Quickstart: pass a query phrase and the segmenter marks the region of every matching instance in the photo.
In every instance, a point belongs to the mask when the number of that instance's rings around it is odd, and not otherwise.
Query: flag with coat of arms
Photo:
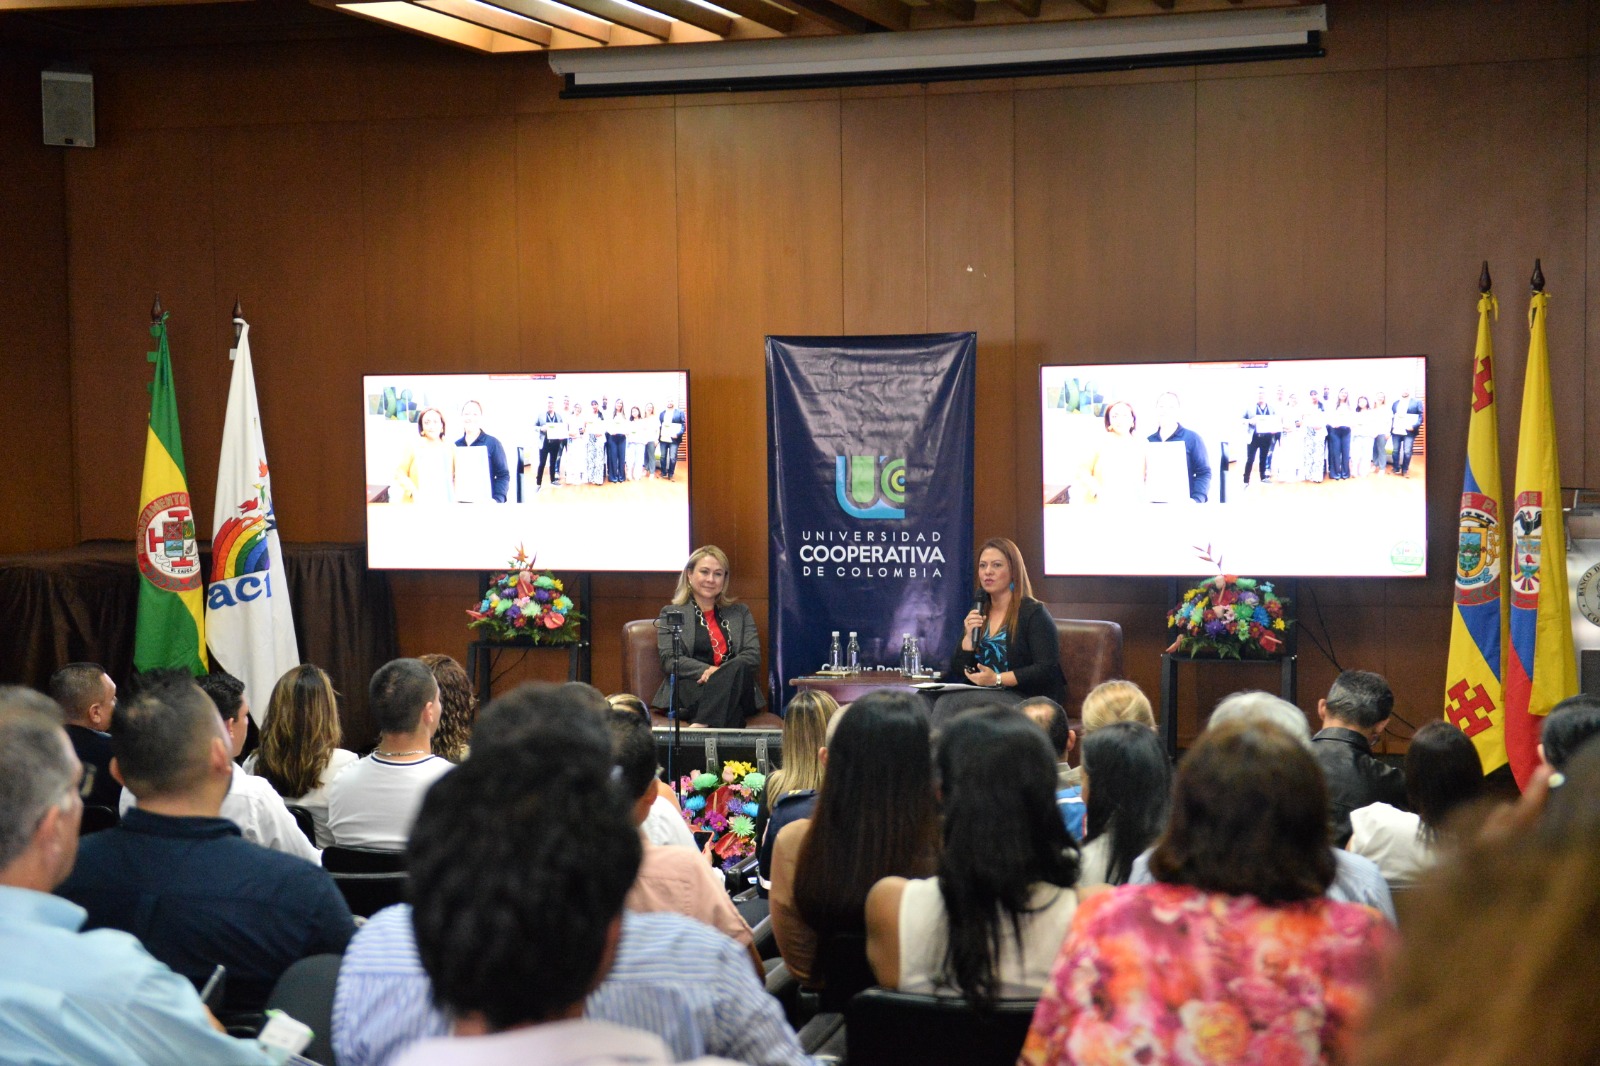
[[[262,724],[276,680],[300,661],[274,507],[250,352],[249,327],[236,306],[234,322],[238,330],[221,447],[212,535],[212,569],[206,597],[206,633],[216,663],[244,682],[246,699],[255,720]]]
[[[159,668],[183,668],[197,674],[206,672],[203,583],[192,504],[187,485],[167,327],[167,316],[157,295],[152,313],[151,334],[158,346],[146,356],[155,366],[140,493],[139,512],[134,537],[140,579],[135,628],[134,667],[138,672]]]
[[[1550,371],[1546,318],[1549,298],[1543,290],[1544,278],[1536,260],[1529,315],[1530,339],[1520,426],[1511,529],[1509,650],[1505,671],[1507,755],[1517,783],[1523,788],[1539,764],[1537,748],[1544,719],[1559,701],[1577,693],[1577,672],[1568,593],[1565,534]]]
[[[1485,774],[1506,764],[1503,653],[1507,605],[1505,587],[1503,511],[1492,342],[1490,318],[1498,313],[1498,304],[1490,289],[1487,262],[1481,276],[1466,459],[1460,505],[1455,587],[1445,693],[1445,717],[1474,742]]]

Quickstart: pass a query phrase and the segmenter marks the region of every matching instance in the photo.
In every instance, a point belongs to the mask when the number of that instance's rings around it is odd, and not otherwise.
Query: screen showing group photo
[[[502,568],[520,547],[542,568],[600,571],[675,571],[689,552],[689,449],[688,376],[682,371],[485,374],[385,374],[363,378],[368,560],[373,568],[490,570]]]
[[[1202,575],[1222,571],[1259,576],[1420,576],[1426,568],[1426,357],[1406,357],[1044,366],[1041,371],[1044,564],[1047,575]]]

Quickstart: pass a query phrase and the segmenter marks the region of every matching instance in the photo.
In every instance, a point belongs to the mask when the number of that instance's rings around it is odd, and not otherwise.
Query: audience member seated
[[[1600,697],[1587,694],[1580,694],[1559,702],[1550,712],[1541,727],[1539,754],[1541,762],[1559,772],[1564,771],[1570,757],[1592,737],[1600,735]]]
[[[1087,841],[1082,850],[1079,888],[1127,883],[1136,859],[1153,844],[1165,827],[1170,804],[1171,766],[1159,736],[1146,725],[1132,721],[1114,721],[1087,735],[1083,744],[1083,760]]]
[[[271,695],[259,747],[243,764],[244,771],[265,780],[284,801],[307,809],[312,818],[318,848],[333,843],[328,830],[327,787],[339,773],[358,759],[356,754],[339,746],[342,736],[335,689],[328,675],[316,665],[303,664],[287,671],[277,682]]]
[[[769,775],[764,799],[768,811],[758,847],[758,883],[763,894],[770,892],[772,848],[777,835],[785,825],[811,815],[825,771],[827,738],[832,734],[840,707],[829,693],[807,688],[796,694],[785,708],[783,730],[783,766]]]
[[[431,740],[433,753],[453,763],[460,764],[468,755],[473,725],[477,710],[477,700],[470,679],[462,665],[450,656],[438,653],[429,653],[419,658],[428,667],[439,687],[441,706],[440,723]]]
[[[747,950],[701,923],[672,913],[642,914],[625,912],[613,967],[584,1003],[584,1017],[657,1033],[678,1061],[709,1053],[760,1066],[804,1066],[809,1063],[778,1006],[752,974]],[[447,1035],[450,1021],[433,1004],[430,985],[415,948],[412,907],[404,904],[383,910],[366,923],[352,940],[340,969],[334,1007],[333,1041],[340,1066],[384,1066],[419,1038]],[[571,682],[563,686],[525,685],[486,706],[474,745],[474,760],[501,747],[512,748],[527,767],[516,798],[507,800],[508,809],[520,799],[537,804],[550,773],[568,773],[575,764],[592,763],[594,774],[608,775],[613,754],[591,687]],[[580,826],[551,825],[550,848],[568,847],[579,853],[565,862],[584,855],[588,846]],[[516,867],[534,855],[519,853],[507,862]],[[529,961],[550,963],[560,957],[542,954]]]
[[[764,976],[764,967],[754,945],[754,934],[725,890],[723,879],[699,851],[653,844],[646,838],[637,877],[626,899],[627,909],[644,913],[668,911],[695,918],[747,947],[758,975]],[[632,805],[632,816],[641,829],[656,799],[655,784],[659,768],[656,761],[654,738],[650,725],[632,712],[612,709],[607,714],[619,784]]]
[[[233,767],[231,785],[221,803],[220,816],[235,823],[246,841],[320,864],[320,854],[304,834],[279,795],[266,780],[252,776],[235,763]],[[215,706],[224,723],[224,736],[230,748],[230,761],[237,758],[247,737],[250,712],[241,680],[223,672],[216,672],[193,679]],[[178,678],[156,671],[139,677],[140,691],[148,678],[159,687],[173,683]],[[119,807],[124,814],[139,801],[134,789],[123,788]]]
[[[199,986],[219,963],[227,968],[225,1008],[231,1012],[260,1011],[278,977],[292,962],[309,955],[342,952],[354,929],[352,915],[331,878],[317,865],[243,840],[237,825],[218,813],[233,780],[232,743],[209,697],[182,671],[143,682],[140,693],[122,705],[112,723],[113,770],[139,801],[118,826],[85,839],[80,845],[76,869],[57,893],[87,910],[89,927],[118,929],[136,935],[151,954]]]
[[[833,934],[865,935],[865,902],[869,890],[887,876],[925,877],[937,872],[938,824],[932,782],[928,717],[916,695],[882,689],[865,695],[835,717],[836,729],[829,739],[826,776],[812,817],[791,822],[778,833],[774,845],[770,910],[775,938],[785,963],[802,985],[821,987],[817,964],[819,947]]]
[[[116,685],[98,663],[78,662],[66,665],[52,675],[49,682],[50,695],[65,714],[66,732],[84,769],[86,790],[84,797],[85,804],[118,810],[121,787],[109,772],[111,753],[109,730],[116,704]]]
[[[1076,733],[1072,730],[1064,708],[1054,700],[1047,697],[1031,697],[1017,706],[1036,725],[1045,732],[1057,761],[1057,785],[1055,796],[1059,813],[1074,841],[1081,842],[1083,838],[1085,813],[1081,771],[1068,765],[1070,753],[1076,742]]]
[[[1114,722],[1124,721],[1138,723],[1154,731],[1156,725],[1151,703],[1136,683],[1127,680],[1113,679],[1097,685],[1084,697],[1081,707],[1082,728],[1085,736]]]
[[[685,821],[676,795],[667,783],[656,778],[654,782],[655,797],[642,828],[647,840],[660,846],[681,846],[699,851],[692,832]],[[630,693],[619,693],[604,697],[611,708],[635,714],[650,728],[652,722],[650,712],[641,699]]]
[[[1219,703],[1208,720],[1205,732],[1231,725],[1278,730],[1288,735],[1307,751],[1314,752],[1306,716],[1297,706],[1265,691],[1249,690],[1230,695]],[[1392,893],[1377,866],[1371,860],[1340,848],[1330,848],[1337,874],[1327,893],[1330,900],[1364,904],[1381,912],[1393,922],[1395,915]],[[1150,851],[1135,859],[1128,884],[1148,884],[1154,881],[1149,865]]]
[[[1055,811],[1056,756],[1033,723],[1013,709],[978,708],[960,714],[942,730],[937,747],[943,842],[936,878],[915,880],[892,876],[879,881],[867,896],[867,956],[880,985],[911,992],[960,995],[978,1009],[991,1009],[998,998],[1036,999],[1046,983],[1077,904],[1078,849]]]
[[[1437,862],[1437,847],[1446,832],[1454,833],[1463,830],[1450,819],[1484,793],[1483,770],[1475,745],[1452,723],[1438,720],[1423,725],[1412,737],[1405,759],[1404,770],[1410,811],[1403,811],[1381,802],[1351,811],[1352,836],[1347,849],[1374,861],[1390,886],[1407,886],[1415,882],[1422,871]]]
[[[1412,1066],[1419,1063],[1448,1063],[1452,1066],[1523,1066],[1535,1063],[1589,1063],[1600,1061],[1600,1013],[1594,1010],[1594,988],[1600,980],[1600,954],[1594,950],[1600,922],[1600,744],[1592,740],[1577,751],[1563,750],[1565,768],[1558,777],[1540,767],[1514,808],[1501,808],[1481,832],[1466,835],[1417,885],[1408,907],[1404,938],[1383,997],[1376,1005],[1362,1042],[1362,1066]]]
[[[1324,772],[1330,804],[1334,846],[1343,848],[1351,836],[1350,811],[1379,802],[1404,810],[1406,806],[1404,771],[1380,761],[1371,752],[1371,746],[1386,730],[1395,701],[1389,686],[1381,676],[1367,671],[1346,670],[1337,677],[1325,699],[1319,700],[1318,712],[1323,728],[1313,736],[1313,754]]]
[[[81,812],[80,779],[84,770],[62,729],[58,707],[42,695],[20,687],[0,687],[0,931],[0,1056],[8,1063],[70,1063],[74,1066],[169,1066],[176,1063],[221,1063],[264,1066],[271,1061],[252,1043],[237,1041],[218,1031],[190,982],[151,957],[133,936],[110,929],[80,932],[86,916],[80,907],[50,894],[71,872],[77,853]]]
[[[403,658],[388,662],[375,673],[369,686],[369,709],[381,733],[376,750],[347,767],[327,788],[328,828],[333,843],[339,846],[402,850],[426,791],[454,765],[433,753],[430,745],[440,719],[440,688],[427,666],[417,659]]]
[[[582,1016],[586,997],[601,984],[617,953],[623,929],[623,904],[640,864],[641,837],[611,779],[604,723],[579,713],[564,719],[573,739],[544,750],[521,744],[486,749],[480,734],[474,756],[428,791],[408,847],[417,951],[430,980],[434,1001],[453,1017],[453,1038],[423,1040],[399,1056],[402,1066],[429,1064],[583,1063],[652,1066],[673,1061],[668,1046],[652,1033]]]
[[[1024,1066],[1078,1062],[1219,1062],[1309,1064],[1348,1061],[1393,933],[1383,917],[1370,909],[1323,898],[1336,873],[1328,838],[1326,786],[1310,753],[1282,731],[1237,723],[1207,730],[1177,768],[1171,818],[1150,862],[1158,883],[1120,888],[1083,901],[1036,1011],[1019,1063]]]

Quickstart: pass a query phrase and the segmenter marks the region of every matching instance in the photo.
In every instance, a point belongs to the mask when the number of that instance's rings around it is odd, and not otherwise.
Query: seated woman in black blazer
[[[934,724],[939,725],[964,708],[981,704],[1014,704],[1035,696],[1046,696],[1063,705],[1066,699],[1065,682],[1060,663],[1059,641],[1055,622],[1042,603],[1033,598],[1027,571],[1016,543],[1006,538],[991,538],[981,546],[976,564],[983,605],[964,617],[962,641],[943,680],[982,686],[993,691],[946,693],[939,698],[934,707]],[[973,642],[974,631],[980,631],[976,648]]]
[[[756,685],[761,656],[759,638],[752,612],[744,605],[732,601],[728,594],[729,564],[726,554],[714,545],[697,549],[686,563],[671,603],[658,616],[658,653],[666,678],[653,697],[652,707],[668,710],[674,664],[678,678],[677,707],[684,723],[707,727],[742,727],[748,718],[766,705]],[[682,656],[675,658],[671,631],[663,627],[668,610],[683,613]]]

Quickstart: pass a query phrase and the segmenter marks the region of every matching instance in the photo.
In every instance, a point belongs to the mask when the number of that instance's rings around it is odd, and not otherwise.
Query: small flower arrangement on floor
[[[1274,658],[1283,652],[1287,631],[1294,622],[1288,615],[1290,602],[1276,595],[1272,583],[1230,575],[1219,575],[1185,592],[1181,601],[1167,614],[1167,625],[1177,635],[1166,653],[1186,654],[1192,658],[1208,654],[1223,658]]]
[[[723,764],[720,774],[700,771],[686,775],[678,782],[684,818],[693,832],[705,831],[713,834],[710,849],[724,870],[756,852],[756,819],[760,812],[760,799],[767,777],[749,762],[729,761]]]
[[[550,645],[572,644],[579,639],[581,615],[561,582],[548,572],[535,572],[533,559],[520,544],[505,572],[494,574],[477,608],[468,610],[470,628],[478,629],[491,638],[501,640],[525,640],[533,644]]]

